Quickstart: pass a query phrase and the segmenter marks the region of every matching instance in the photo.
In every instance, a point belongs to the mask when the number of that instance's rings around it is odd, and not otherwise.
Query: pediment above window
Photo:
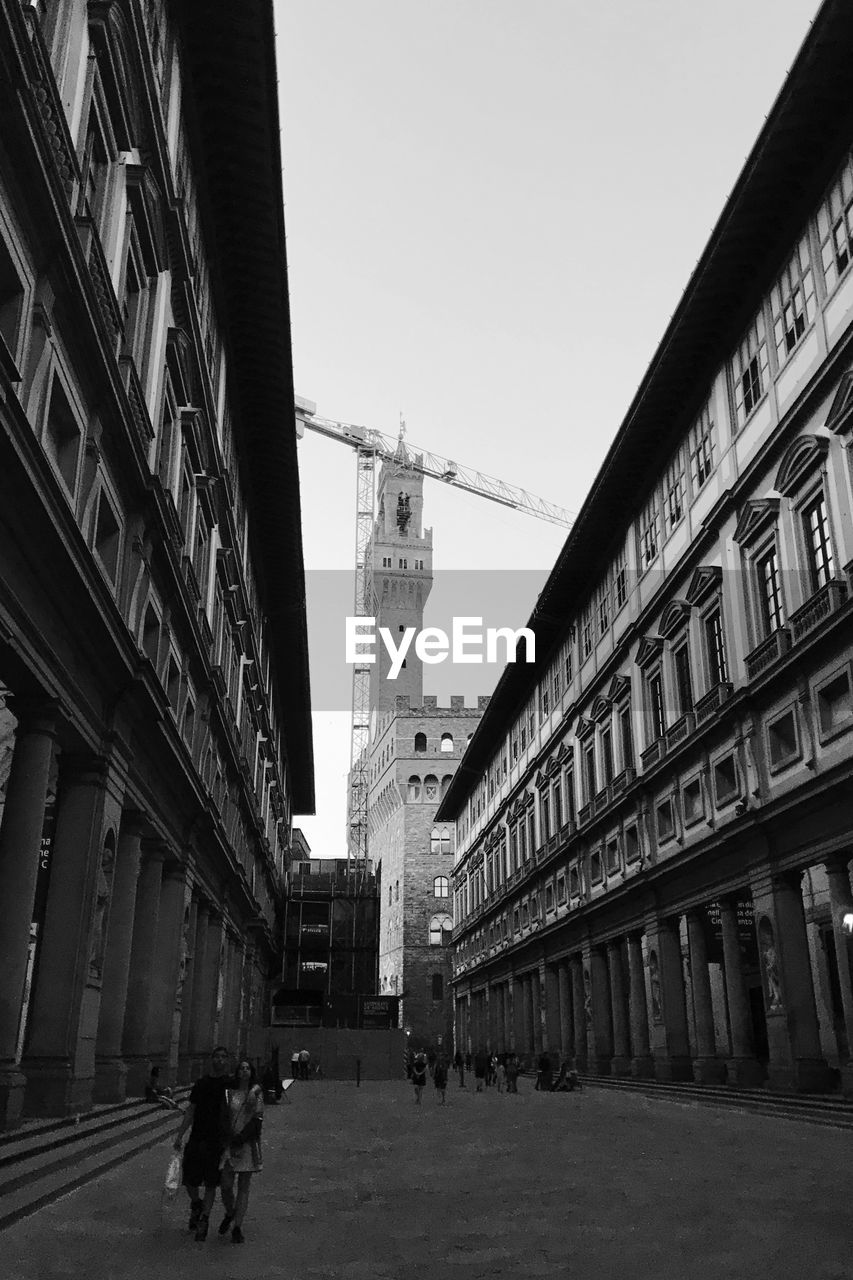
[[[846,434],[853,426],[853,369],[844,374],[831,404],[825,425],[830,430],[837,434]]]
[[[645,668],[650,665],[660,657],[664,643],[663,639],[659,636],[652,637],[646,636],[641,639],[636,659],[637,663],[641,668]]]
[[[630,677],[621,674],[614,677],[609,688],[607,696],[611,702],[616,702],[629,694],[630,690]]]
[[[608,718],[611,713],[611,706],[609,700],[600,694],[594,700],[590,711],[590,715],[593,721],[600,723]]]
[[[540,790],[547,785],[547,777],[545,771],[540,771],[536,778],[535,783],[536,788]]]
[[[796,493],[815,471],[821,467],[829,447],[828,438],[809,435],[794,441],[785,454],[776,477],[774,488],[783,495],[790,496]]]
[[[563,741],[560,745],[558,752],[556,754],[555,759],[558,765],[561,765],[565,760],[571,756],[571,749],[567,742]]]
[[[711,596],[719,593],[722,581],[722,569],[718,566],[701,566],[694,573],[686,593],[686,598],[690,605],[697,605],[706,600]]]
[[[669,639],[687,626],[692,606],[685,600],[677,599],[670,602],[666,607],[662,615],[659,625],[659,631],[665,638]]]
[[[583,739],[588,737],[595,732],[595,721],[581,716],[577,722],[576,733],[579,739]]]
[[[766,498],[747,502],[741,510],[733,537],[735,542],[743,546],[748,546],[764,535],[767,530],[776,525],[781,500],[772,498]]]

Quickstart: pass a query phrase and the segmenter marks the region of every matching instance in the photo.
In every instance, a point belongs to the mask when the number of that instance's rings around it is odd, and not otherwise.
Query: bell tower
[[[375,709],[379,718],[394,707],[397,695],[409,695],[411,705],[420,705],[423,699],[423,673],[421,660],[416,656],[413,639],[404,659],[405,663],[395,679],[389,678],[391,659],[378,634],[379,626],[389,629],[396,645],[400,645],[406,628],[422,629],[424,609],[432,584],[432,529],[422,529],[423,501],[423,475],[410,467],[402,428],[395,459],[383,463],[378,484],[378,513],[372,543],[374,598],[377,634],[375,650],[376,662],[371,670],[371,710]]]

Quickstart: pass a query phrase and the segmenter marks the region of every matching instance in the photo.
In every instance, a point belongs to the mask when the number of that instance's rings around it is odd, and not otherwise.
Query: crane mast
[[[400,440],[370,428],[320,417],[313,402],[297,396],[295,402],[297,435],[301,437],[306,429],[351,447],[356,455],[357,477],[354,616],[369,617],[374,615],[373,592],[372,540],[375,518],[376,476],[377,461],[388,461],[504,506],[569,529],[574,519],[568,511],[525,490],[409,444],[402,461],[399,450]],[[349,874],[354,864],[358,879],[367,874],[368,836],[370,666],[354,663],[353,670],[347,857]]]

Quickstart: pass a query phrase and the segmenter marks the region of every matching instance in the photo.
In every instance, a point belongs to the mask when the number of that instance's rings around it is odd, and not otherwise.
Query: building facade
[[[0,0],[0,848],[0,1125],[12,1125],[24,1114],[66,1114],[141,1091],[153,1064],[165,1079],[189,1079],[217,1041],[259,1052],[280,955],[276,924],[292,809],[313,810],[313,774],[296,443],[285,429],[293,411],[272,6],[259,0],[240,6],[70,0],[28,4]]]
[[[413,1046],[445,1047],[452,1041],[453,1009],[449,991],[451,973],[449,947],[453,924],[450,884],[454,840],[452,823],[437,824],[434,817],[442,794],[446,791],[488,699],[466,707],[464,697],[452,696],[449,706],[439,706],[437,698],[423,695],[423,663],[411,645],[397,675],[392,678],[390,657],[385,646],[378,645],[371,673],[368,817],[368,849],[377,877],[379,897],[379,995],[399,996],[401,1024]],[[423,630],[425,606],[432,586],[432,529],[423,529],[423,476],[406,464],[409,458],[401,441],[398,464],[383,463],[378,486],[378,515],[372,543],[376,628],[386,627],[397,642],[406,629]]]
[[[530,623],[537,635],[537,667],[508,667],[436,817],[456,824],[454,975],[457,1045],[565,1057],[593,1072],[819,1089],[851,1084],[853,1005],[850,942],[840,920],[851,902],[850,861],[853,851],[853,112],[847,69],[853,49],[853,15],[845,4],[824,4],[756,143],[547,583]]]

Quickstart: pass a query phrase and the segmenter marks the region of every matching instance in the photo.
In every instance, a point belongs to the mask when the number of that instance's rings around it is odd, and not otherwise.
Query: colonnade
[[[44,841],[51,769],[55,770],[59,708],[48,702],[30,704],[13,700],[18,722],[0,827],[0,968],[0,1128],[15,1125],[22,1115],[61,1115],[88,1110],[95,1101],[111,1101],[143,1092],[152,1065],[159,1066],[162,1081],[188,1080],[207,1058],[214,1041],[244,1049],[256,970],[256,934],[242,934],[225,907],[211,900],[194,873],[194,856],[155,837],[147,815],[126,804],[121,762],[107,756],[59,754],[53,835]]]
[[[514,1053],[531,1062],[545,1052],[590,1073],[751,1085],[767,1080],[771,1087],[816,1090],[830,1088],[837,1078],[829,1068],[809,939],[802,887],[804,868],[779,872],[765,867],[751,875],[748,884],[672,913],[653,912],[620,933],[587,937],[555,957],[559,934],[548,953],[541,943],[539,956],[515,967],[478,984],[476,974],[457,982],[457,1047]],[[849,939],[840,922],[851,896],[848,856],[842,852],[825,859],[821,867],[828,885],[834,955],[844,1023],[841,1065],[851,1084],[849,1060],[853,1046],[853,988]]]

